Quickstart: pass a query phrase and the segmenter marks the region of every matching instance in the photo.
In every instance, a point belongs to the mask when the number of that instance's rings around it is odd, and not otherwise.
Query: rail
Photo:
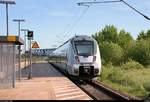
[[[87,82],[81,83],[75,82],[76,84],[77,85],[83,90],[90,96],[94,99],[97,100],[140,100],[139,98],[131,96],[128,95],[117,91],[111,88],[106,85],[105,85],[102,83],[95,81],[91,82]]]
[[[86,81],[75,80],[69,77],[70,80],[74,83],[86,93],[92,98],[95,100],[126,100],[124,101],[133,100],[141,100],[141,99],[136,97],[130,96],[128,95],[115,90],[106,85],[103,84],[103,83],[96,81],[89,82],[89,81],[84,82]],[[65,73],[58,68],[58,67],[51,63],[48,64],[50,64],[65,76],[68,77]]]

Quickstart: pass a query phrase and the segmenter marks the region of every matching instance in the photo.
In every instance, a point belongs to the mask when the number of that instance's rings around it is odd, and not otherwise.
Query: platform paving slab
[[[22,78],[21,82],[16,81],[16,88],[2,89],[0,89],[0,100],[92,100],[90,97],[79,88],[67,78],[60,73],[54,68],[49,64],[44,62],[40,62],[42,63],[33,64],[33,76],[32,80],[29,80],[27,79],[28,73],[29,68],[23,69],[22,70]]]

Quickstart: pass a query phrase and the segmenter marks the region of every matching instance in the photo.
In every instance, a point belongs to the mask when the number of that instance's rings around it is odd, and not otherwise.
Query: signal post
[[[32,47],[32,49],[36,49],[40,48],[37,42],[35,41],[34,40]],[[35,61],[36,64],[36,57],[34,61]],[[36,56],[37,56],[37,55],[36,54]]]
[[[28,36],[29,44],[29,48],[30,62],[30,66],[28,75],[28,79],[32,79],[32,49],[31,44],[33,43],[31,43],[33,39],[33,31],[28,31]]]

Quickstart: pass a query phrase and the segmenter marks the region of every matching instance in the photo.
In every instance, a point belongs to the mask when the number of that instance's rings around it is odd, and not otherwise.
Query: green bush
[[[129,49],[128,54],[129,58],[130,58],[140,63],[145,66],[150,65],[150,40],[140,40],[139,42],[138,40],[134,46],[131,46],[133,47]]]
[[[133,85],[129,91],[129,93],[135,94],[136,96],[142,98],[148,95],[147,91],[144,89],[142,85],[135,85],[134,87]]]
[[[101,60],[102,64],[102,65],[106,65],[106,63],[104,59]]]
[[[115,63],[115,65],[119,63],[121,58],[123,55],[123,49],[117,44],[105,42],[103,43],[102,43],[100,47],[101,51],[102,58],[106,61],[104,62],[110,63],[108,62],[112,62],[113,66]]]
[[[146,96],[150,93],[149,90],[150,92],[150,82],[145,83],[144,85],[141,83],[137,83],[137,80],[134,80],[130,78],[132,76],[128,75],[130,76],[123,74],[129,71],[130,72],[129,70],[122,70],[122,69],[118,67],[114,67],[111,63],[109,64],[108,64],[102,67],[101,77],[101,81],[112,85],[113,87],[113,85],[123,87],[123,90],[131,94],[133,94],[142,98]],[[134,60],[133,62],[135,62]]]
[[[126,70],[131,69],[143,69],[145,67],[138,62],[131,60],[125,64],[123,64],[121,68]]]
[[[138,85],[137,84],[135,81],[131,80],[129,76],[124,76],[122,81],[121,85],[126,86],[134,87]]]
[[[148,91],[150,94],[150,81],[146,82],[143,84],[143,86],[147,92]]]
[[[113,67],[110,63],[110,65],[106,65],[108,66],[102,68],[101,79],[103,81],[108,80],[115,83],[119,83],[119,84],[123,82],[125,79],[123,75],[123,71],[122,73],[121,69]]]
[[[125,79],[122,71],[118,68],[113,68],[112,73],[109,74],[108,77],[109,80],[115,83],[117,83],[121,84]]]
[[[110,68],[103,66],[102,68],[101,77],[101,81],[104,81],[108,79],[108,76],[111,72],[111,68]]]

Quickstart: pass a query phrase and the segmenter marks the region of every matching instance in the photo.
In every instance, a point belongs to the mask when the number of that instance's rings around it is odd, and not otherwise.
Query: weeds
[[[150,71],[148,70],[138,63],[134,61],[131,61],[126,64],[125,64],[120,68],[121,67],[116,67],[111,64],[106,64],[108,65],[103,66],[101,76],[101,81],[102,81],[109,84],[110,85],[114,85],[115,83],[117,87],[114,88],[118,88],[118,89],[128,93],[134,95],[138,97],[144,98],[147,97],[148,94],[150,94],[150,81],[145,80],[142,78],[148,79],[144,77],[138,77],[137,73],[140,75],[138,76],[143,76],[142,72],[143,74],[144,72],[146,77],[150,76],[146,74],[149,74],[145,72]],[[128,70],[130,69],[135,69],[133,70]],[[141,68],[141,70],[138,69]],[[137,68],[134,68],[135,67]]]
[[[144,69],[144,66],[142,65],[138,62],[131,60],[125,64],[123,64],[121,68],[126,70],[137,69]]]

